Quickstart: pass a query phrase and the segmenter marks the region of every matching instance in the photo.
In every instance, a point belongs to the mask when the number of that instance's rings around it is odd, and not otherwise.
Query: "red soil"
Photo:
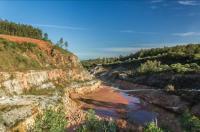
[[[23,37],[13,36],[0,34],[0,38],[1,38],[11,41],[19,43],[29,42],[30,43],[34,43],[38,45],[38,47],[46,51],[49,51],[51,49],[52,45],[48,42],[41,40],[31,38],[25,37]]]
[[[102,85],[99,89],[91,94],[88,94],[83,97],[86,98],[92,99],[98,101],[113,103],[118,104],[123,104],[127,105],[128,104],[128,100],[125,98],[118,92],[110,88],[110,86]]]

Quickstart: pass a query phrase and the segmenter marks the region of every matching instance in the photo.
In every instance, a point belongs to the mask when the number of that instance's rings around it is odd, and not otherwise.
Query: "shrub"
[[[174,92],[175,91],[175,87],[174,86],[170,84],[171,85],[167,85],[165,88],[165,91],[168,92]]]
[[[136,70],[140,73],[149,73],[161,71],[161,66],[160,68],[161,64],[160,62],[155,60],[156,61],[151,61],[149,60],[145,62],[146,63],[141,64],[139,68]]]
[[[50,132],[63,132],[65,127],[67,124],[67,122],[65,118],[65,113],[60,110],[56,111],[55,111],[51,109],[47,109],[41,116],[41,114],[37,116],[35,121],[35,125],[33,129],[34,132],[45,132],[43,131]]]
[[[199,65],[195,63],[191,63],[190,66],[190,68],[195,70],[198,71],[200,70],[200,66]]]
[[[181,118],[181,124],[183,128],[186,132],[200,132],[200,119],[195,116],[190,114],[190,113],[187,112],[183,114]]]
[[[81,126],[80,127],[79,129],[78,127],[78,132],[116,132],[116,126],[114,122],[112,121],[101,120],[96,118],[95,113],[93,110],[89,110],[87,115],[86,118],[86,122]]]
[[[172,70],[177,73],[183,73],[189,70],[188,66],[187,65],[185,66],[179,63],[175,64],[172,64],[171,67]]]
[[[164,132],[161,128],[157,127],[155,123],[153,122],[150,123],[145,127],[144,132]]]
[[[200,72],[200,67],[199,65],[195,63],[185,64],[178,63],[169,65],[165,64],[166,65],[161,64],[160,62],[155,60],[156,61],[148,61],[150,60],[146,61],[145,63],[141,64],[139,68],[138,68],[136,72],[139,73],[149,73],[164,72],[168,71],[176,73],[181,73],[196,72]]]
[[[198,53],[199,54],[194,54],[193,57],[195,60],[199,60],[200,58],[200,54]]]

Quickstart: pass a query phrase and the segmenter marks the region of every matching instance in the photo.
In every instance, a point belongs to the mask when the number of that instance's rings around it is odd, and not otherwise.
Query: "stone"
[[[200,103],[198,104],[193,106],[191,110],[192,113],[200,118]]]

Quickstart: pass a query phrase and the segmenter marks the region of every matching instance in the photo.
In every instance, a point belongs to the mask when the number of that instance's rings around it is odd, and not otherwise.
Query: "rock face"
[[[77,92],[81,94],[92,91],[97,88],[100,82],[93,79],[87,72],[83,71],[84,73],[76,74],[72,71],[65,71],[61,69],[56,69],[52,70],[42,71],[37,71],[17,72],[11,73],[1,72],[1,81],[0,86],[1,84],[0,111],[1,109],[0,116],[0,129],[2,132],[11,130],[25,131],[29,129],[34,123],[34,118],[37,113],[42,111],[47,108],[51,107],[55,108],[62,105],[65,106],[65,112],[69,114],[69,111],[74,112],[73,110],[76,106],[70,98],[69,95],[70,92]],[[58,84],[62,84],[62,90],[64,93],[59,93],[60,88],[58,88]],[[51,93],[49,97],[48,91]],[[61,83],[67,83],[65,84]]]
[[[11,127],[12,128],[16,127],[21,123],[25,124],[24,125],[23,129],[26,130],[28,130],[30,125],[31,126],[34,122],[34,116],[39,112],[50,106],[55,107],[57,107],[61,99],[62,98],[58,96],[54,96],[48,97],[44,95],[40,96],[30,95],[25,95],[21,96],[9,97],[1,98],[0,101],[1,117],[1,121],[2,125],[1,126],[6,130],[4,131],[9,131]],[[14,129],[17,130],[21,131],[21,129]],[[29,119],[29,120],[26,119],[30,118]]]
[[[86,80],[90,80],[92,79],[90,75],[88,75],[88,73],[84,71],[80,71],[78,75],[77,73],[72,70],[64,71],[66,70],[60,69],[52,69],[54,70],[39,71],[35,71],[33,70],[25,72],[14,72],[10,73],[4,72],[0,72],[0,85],[2,92],[0,96],[13,95],[17,95],[22,94],[32,89],[32,88],[43,89],[51,88],[55,88],[55,86],[52,82],[57,80],[60,79],[67,82],[75,80],[83,81]]]
[[[34,124],[34,120],[37,114],[42,112],[46,109],[50,107],[55,109],[61,106],[67,114],[68,113],[73,112],[73,114],[77,104],[70,99],[70,92],[76,92],[82,94],[89,92],[99,87],[100,82],[96,80],[83,68],[78,59],[75,55],[66,51],[62,51],[62,49],[56,48],[52,45],[50,45],[46,42],[40,42],[37,47],[29,51],[23,52],[29,60],[34,60],[41,66],[37,69],[32,70],[27,63],[24,70],[18,66],[11,65],[11,69],[5,71],[6,67],[2,68],[2,70],[0,65],[0,132],[15,131],[23,132],[29,130]],[[40,53],[43,52],[43,59],[40,55],[36,57],[35,53]],[[20,38],[20,43],[23,39],[24,42],[24,38]],[[16,38],[13,38],[12,41],[16,41]],[[27,38],[26,41],[30,42]],[[4,52],[8,52],[5,49]],[[36,42],[36,40],[33,41]],[[70,122],[70,120],[67,121]]]

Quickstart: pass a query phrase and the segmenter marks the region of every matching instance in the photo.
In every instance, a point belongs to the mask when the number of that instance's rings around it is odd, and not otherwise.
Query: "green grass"
[[[18,44],[14,42],[9,41],[2,39],[0,39],[0,58],[1,56],[0,63],[0,69],[5,70],[9,70],[14,69],[12,70],[19,69],[28,69],[29,67],[35,69],[41,68],[38,62],[27,55],[26,52],[29,52],[27,51],[33,52],[37,51],[37,45],[32,43],[26,43]]]
[[[146,127],[145,126],[144,132],[164,132],[162,129],[157,126],[156,125],[154,122],[149,123]]]
[[[112,121],[101,120],[99,119],[95,116],[95,112],[93,110],[89,110],[87,116],[86,115],[86,120],[84,124],[83,124],[78,128],[77,132],[116,132],[117,130],[115,123]]]
[[[0,38],[0,70],[5,71],[14,71],[19,70],[17,71],[30,70],[50,69],[53,68],[68,68],[68,64],[70,63],[63,64],[62,60],[58,60],[61,59],[63,56],[65,59],[69,59],[67,58],[73,54],[70,52],[56,46],[53,46],[52,51],[56,51],[54,53],[54,55],[51,55],[45,51],[41,49],[36,45],[38,44],[30,43],[18,43],[10,41],[3,39]],[[56,57],[58,58],[54,58],[54,56]]]
[[[182,128],[183,128],[185,132],[200,132],[200,119],[199,118],[195,116],[190,114],[191,113],[186,112],[188,113],[184,113],[181,118],[180,120],[181,122]]]
[[[32,131],[35,132],[64,132],[65,128],[66,124],[67,126],[67,121],[65,117],[65,113],[61,110],[60,109],[58,110],[57,111],[50,108],[46,110],[45,110],[43,114],[39,114],[36,118],[35,121],[35,125]]]

